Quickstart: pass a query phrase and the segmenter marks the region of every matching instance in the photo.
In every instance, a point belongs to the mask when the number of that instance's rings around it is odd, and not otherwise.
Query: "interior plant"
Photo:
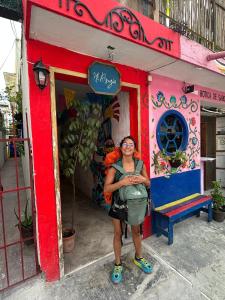
[[[225,212],[224,208],[225,204],[225,198],[223,195],[221,184],[221,181],[212,181],[212,188],[211,194],[213,201],[213,219],[218,222],[220,222],[224,221],[225,217]]]
[[[80,101],[75,99],[72,104],[72,107],[75,111],[74,117],[68,120],[63,129],[63,138],[61,142],[60,159],[60,167],[63,174],[71,180],[73,188],[73,198],[71,212],[71,228],[63,229],[64,247],[64,252],[68,252],[72,251],[74,244],[75,231],[74,227],[75,213],[76,189],[75,174],[78,163],[82,168],[87,169],[89,166],[94,153],[97,149],[96,145],[99,129],[101,125],[101,105],[95,103],[91,103],[87,101]],[[68,245],[64,244],[68,242]]]
[[[33,237],[33,223],[32,214],[31,216],[28,212],[28,199],[26,202],[25,208],[21,216],[21,218],[20,219],[14,207],[14,212],[18,222],[15,226],[17,226],[20,232],[23,239],[29,238]],[[30,240],[25,240],[24,243],[28,245],[33,244],[34,240],[32,239],[28,239]]]

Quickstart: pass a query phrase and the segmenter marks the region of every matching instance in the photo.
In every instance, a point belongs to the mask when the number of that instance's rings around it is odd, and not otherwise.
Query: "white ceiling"
[[[53,45],[66,48],[73,51],[86,54],[103,59],[107,59],[108,54],[107,49],[109,45],[115,47],[115,51],[114,61],[121,64],[132,66],[139,69],[146,70],[153,69],[171,62],[175,60],[174,59],[145,47],[136,44],[116,36],[94,28],[64,17],[42,9],[34,6],[32,8],[30,31],[30,37],[34,39],[40,40]]]
[[[32,6],[30,29],[30,38],[38,40],[74,51],[80,53],[103,59],[107,59],[108,54],[106,49],[109,45],[115,48],[114,62],[140,69],[189,83],[196,84],[211,88],[225,92],[225,76],[216,73],[205,69],[199,70],[193,65],[170,57],[161,53],[139,45],[116,36],[61,16],[35,6]]]

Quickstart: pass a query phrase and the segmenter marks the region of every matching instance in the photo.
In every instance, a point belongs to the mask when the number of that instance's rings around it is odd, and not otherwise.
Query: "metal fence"
[[[37,253],[36,232],[36,218],[33,179],[33,171],[31,150],[29,138],[21,138],[14,137],[10,138],[0,138],[0,144],[3,144],[6,159],[0,169],[0,271],[0,292],[17,284],[35,276],[39,273],[39,269]],[[27,163],[28,176],[25,184],[22,167],[22,160],[25,160],[25,151],[27,154]]]

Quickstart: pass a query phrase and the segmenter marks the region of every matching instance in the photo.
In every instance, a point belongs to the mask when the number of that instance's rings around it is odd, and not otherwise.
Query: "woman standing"
[[[129,203],[126,207],[126,203],[121,203],[121,200],[119,196],[119,189],[128,186],[142,184],[149,188],[150,182],[146,170],[146,168],[142,161],[134,158],[134,154],[136,146],[135,140],[130,136],[123,138],[120,144],[120,148],[122,156],[109,170],[105,180],[104,193],[113,192],[112,204],[108,215],[112,217],[112,221],[114,228],[114,237],[113,242],[115,257],[115,263],[112,274],[112,279],[113,283],[120,283],[122,280],[122,275],[123,269],[121,261],[121,237],[122,233],[121,226],[121,220],[124,220],[124,207],[125,205],[125,210],[128,209],[128,216],[137,213],[139,210],[139,215],[135,224],[131,222],[132,236],[135,248],[135,252],[134,263],[146,273],[152,273],[152,268],[148,261],[142,257],[140,226],[143,223],[145,215],[147,203],[147,199],[143,200],[141,205],[141,209],[136,211],[130,211],[135,209],[131,205],[129,211]],[[137,168],[141,163],[141,169],[139,173],[135,175]],[[123,172],[130,173],[130,176],[122,176]],[[128,218],[128,224],[129,222],[129,216]]]

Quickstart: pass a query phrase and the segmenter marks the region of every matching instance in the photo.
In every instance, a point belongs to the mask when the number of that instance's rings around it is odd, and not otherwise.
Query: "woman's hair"
[[[131,136],[127,136],[123,138],[120,143],[120,148],[121,148],[123,143],[124,143],[126,139],[129,139],[133,141],[133,142],[136,149],[136,143],[135,139]]]

